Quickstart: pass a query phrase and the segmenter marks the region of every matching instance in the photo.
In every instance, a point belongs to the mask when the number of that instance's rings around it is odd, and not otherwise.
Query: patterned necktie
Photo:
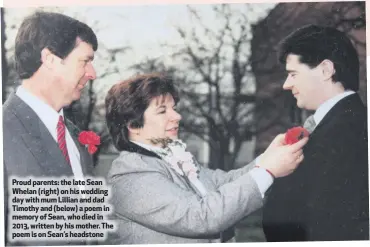
[[[303,127],[310,133],[312,133],[316,126],[315,120],[314,119],[314,115],[310,115],[306,120]]]
[[[60,115],[59,120],[57,126],[57,139],[60,150],[61,148],[62,153],[66,160],[69,165],[70,163],[70,161],[68,152],[66,143],[65,132],[65,126],[62,115],[61,117]]]

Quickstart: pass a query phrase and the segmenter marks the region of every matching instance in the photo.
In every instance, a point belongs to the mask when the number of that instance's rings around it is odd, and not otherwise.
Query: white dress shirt
[[[60,114],[64,118],[63,109],[61,109],[59,113],[50,106],[41,100],[37,97],[33,95],[22,86],[19,86],[16,91],[16,95],[24,101],[38,116],[45,125],[48,130],[57,143],[57,126],[59,119]],[[72,168],[72,170],[76,180],[84,180],[83,174],[80,162],[80,154],[67,128],[66,129],[66,144]]]
[[[250,172],[250,174],[257,184],[258,187],[262,197],[263,199],[266,192],[272,184],[274,179],[273,178],[264,168],[258,167],[254,167]],[[258,163],[258,156],[255,161],[256,163],[257,165]]]

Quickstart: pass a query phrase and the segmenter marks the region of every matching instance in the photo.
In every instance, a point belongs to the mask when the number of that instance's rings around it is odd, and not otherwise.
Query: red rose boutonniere
[[[309,136],[309,133],[305,128],[301,127],[295,127],[290,129],[286,132],[285,139],[285,143],[288,144],[293,144],[304,138]]]
[[[81,144],[86,145],[87,145],[88,149],[88,151],[90,154],[94,154],[97,150],[97,145],[100,145],[100,138],[95,132],[91,131],[82,131],[79,135],[78,139]]]

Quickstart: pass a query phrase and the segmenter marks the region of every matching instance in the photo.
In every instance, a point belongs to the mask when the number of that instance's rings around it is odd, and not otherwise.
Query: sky
[[[184,42],[177,33],[174,27],[179,26],[186,28],[194,26],[193,19],[191,19],[186,5],[181,4],[172,4],[167,5],[115,6],[74,7],[60,8],[55,7],[45,8],[44,10],[58,11],[76,18],[90,25],[96,33],[98,38],[99,43],[110,49],[129,46],[131,50],[122,54],[117,57],[120,69],[120,74],[114,74],[104,79],[104,83],[95,83],[96,90],[103,90],[107,88],[106,84],[111,84],[132,75],[132,71],[126,69],[133,64],[139,63],[147,58],[168,57],[174,50],[160,48],[160,43],[166,43],[172,45],[180,45]],[[6,32],[7,38],[6,44],[7,50],[13,46],[17,30],[24,17],[36,9],[30,8],[17,8],[15,9],[6,9],[5,18],[7,26]],[[216,28],[220,26],[210,4],[198,4],[193,6],[199,13],[203,23],[205,23],[212,28]],[[276,4],[266,3],[252,4],[255,10],[247,15],[250,20],[255,21],[266,16],[269,9],[273,8]],[[103,59],[96,59],[94,62],[98,76],[106,71],[111,64],[107,64]],[[238,11],[243,11],[243,4],[230,4],[233,10]],[[11,52],[6,55],[10,56]]]
[[[78,18],[90,24],[98,21],[100,25],[92,27],[97,33],[99,42],[103,43],[110,48],[116,48],[125,45],[134,47],[139,57],[146,56],[149,52],[156,56],[155,45],[162,42],[178,43],[182,41],[175,31],[174,25],[187,26],[192,23],[187,12],[186,5],[167,5],[126,6],[76,7],[61,8],[65,13]],[[18,26],[24,16],[35,9],[29,8],[17,8],[15,9],[6,9],[6,21],[14,22]],[[217,24],[212,16],[212,5],[205,4],[194,5],[200,11],[201,15],[211,26]],[[266,16],[266,9],[270,9],[276,4],[268,3],[260,3],[255,4],[261,10],[249,18],[254,19]],[[11,46],[14,41],[16,33],[16,28],[10,34],[8,33],[7,47]],[[241,4],[231,4],[236,9],[240,8]]]
[[[93,84],[98,96],[98,104],[102,103],[105,97],[105,93],[110,87],[113,84],[132,75],[132,72],[127,69],[132,64],[139,63],[147,58],[166,57],[172,62],[169,56],[173,50],[164,49],[160,47],[160,43],[166,43],[172,45],[182,45],[184,42],[175,30],[174,26],[179,26],[188,29],[194,26],[194,19],[191,19],[186,5],[160,5],[134,6],[87,7],[49,8],[43,9],[64,13],[85,22],[93,28],[97,35],[99,44],[111,49],[129,46],[131,50],[117,57],[120,69],[120,74],[113,74],[103,79],[95,80]],[[6,9],[5,16],[7,41],[6,42],[6,48],[11,50],[14,45],[15,37],[19,26],[24,17],[35,10],[30,8]],[[200,5],[191,5],[198,11],[203,23],[213,29],[221,28],[221,24],[215,16],[211,5],[207,4]],[[267,11],[273,8],[276,4],[266,3],[253,4],[254,11],[248,12],[248,19],[254,22],[267,15]],[[95,59],[94,64],[98,75],[105,72],[111,65],[103,59]],[[242,150],[246,150],[240,158],[251,157],[253,150],[253,145],[248,145]],[[231,4],[233,11],[246,11],[241,4]],[[204,159],[207,160],[207,152],[204,151]],[[8,56],[13,55],[9,51]]]
[[[76,11],[80,10],[80,13],[86,16],[88,20],[100,20],[107,28],[100,33],[100,40],[111,47],[119,46],[123,42],[132,45],[142,46],[145,45],[151,45],[155,42],[160,41],[170,41],[175,42],[179,40],[173,28],[174,25],[181,25],[186,26],[191,22],[187,12],[186,5],[157,5],[117,7],[112,6],[100,7],[75,8],[71,11]],[[201,12],[202,17],[209,21],[215,21],[212,17],[212,5],[206,4],[191,5]],[[254,4],[259,7],[259,11],[253,16],[249,17],[254,20],[265,15],[264,11],[276,5],[275,4],[267,3]],[[238,9],[243,4],[231,4],[234,8]]]

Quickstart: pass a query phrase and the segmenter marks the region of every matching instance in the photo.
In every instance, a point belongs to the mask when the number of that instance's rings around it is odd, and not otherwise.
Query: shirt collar
[[[64,113],[62,108],[59,113],[56,111],[49,105],[31,93],[25,88],[22,85],[17,88],[16,95],[20,98],[34,111],[49,130],[53,132],[56,130],[57,124],[59,120],[59,116],[62,116],[64,119]]]
[[[325,116],[330,110],[336,104],[342,99],[350,95],[355,93],[354,91],[350,90],[348,90],[331,98],[323,103],[324,104],[321,104],[314,114],[314,119],[317,126]]]

